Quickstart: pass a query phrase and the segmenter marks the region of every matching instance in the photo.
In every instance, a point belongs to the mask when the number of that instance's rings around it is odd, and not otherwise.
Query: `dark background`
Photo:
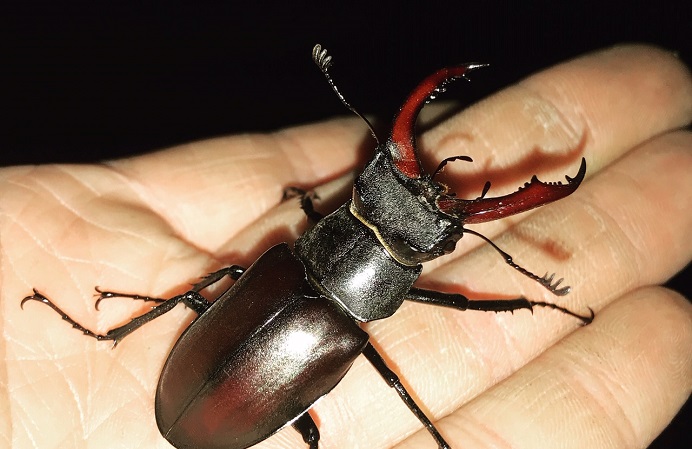
[[[473,102],[544,67],[592,50],[624,42],[646,42],[674,50],[689,64],[692,60],[692,15],[685,12],[685,2],[648,2],[643,6],[605,0],[601,3],[583,2],[569,6],[555,6],[555,2],[409,2],[346,2],[341,6],[326,6],[327,2],[239,5],[229,1],[222,5],[183,6],[175,2],[142,2],[138,6],[81,4],[73,2],[25,2],[0,5],[0,90],[5,119],[0,119],[0,166],[57,162],[88,162],[143,153],[196,139],[237,132],[266,131],[346,113],[310,60],[312,45],[320,42],[337,58],[333,73],[341,90],[360,111],[389,119],[415,83],[438,67],[460,62],[479,61],[493,64],[479,76],[474,76],[473,89],[466,88],[449,97]],[[691,413],[689,403],[669,428],[651,447],[658,449],[691,447],[689,432]],[[688,280],[692,274],[689,267],[669,284],[692,298]]]

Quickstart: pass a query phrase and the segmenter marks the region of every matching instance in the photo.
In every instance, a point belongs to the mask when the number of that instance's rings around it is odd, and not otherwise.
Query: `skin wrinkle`
[[[112,161],[104,165],[123,181],[143,204],[147,206],[148,210],[155,213],[157,217],[170,226],[172,230],[179,230],[183,227],[182,223],[172,220],[176,217],[168,217],[161,212],[168,209],[163,206],[163,202],[155,195],[143,184],[138,180],[132,177],[132,173],[125,170],[121,170],[116,161]]]
[[[502,329],[495,317],[487,319],[479,326],[471,316],[456,317],[455,313],[464,314],[465,312],[472,315],[473,311],[463,312],[453,310],[444,312],[443,316],[447,326],[451,325],[460,332],[453,334],[456,341],[464,341],[463,348],[471,351],[475,355],[471,361],[475,366],[469,366],[469,361],[467,357],[464,358],[464,365],[468,366],[467,373],[475,373],[468,382],[465,396],[449,402],[456,407],[476,397],[488,385],[495,384],[504,377],[503,373],[497,372],[493,368],[493,358],[497,351],[494,345],[490,347],[475,338],[475,335],[482,335],[482,333],[473,332],[474,328],[482,327],[484,331],[493,336]]]
[[[668,189],[664,195],[660,194],[656,195],[646,189],[640,189],[645,195],[654,196],[650,199],[654,204],[658,204],[661,209],[666,210],[661,205],[663,204],[674,213],[679,212],[679,216],[686,217],[690,217],[689,211],[683,205],[686,201],[690,191],[684,188],[679,190],[675,190],[671,192]],[[664,158],[671,161],[667,163],[673,169],[685,162],[679,159],[685,158],[689,159],[692,155],[682,147],[675,147],[675,152],[668,152],[662,153],[658,150],[657,155]],[[665,232],[669,244],[665,246],[673,248],[681,248],[675,237],[671,236],[671,232],[669,228],[664,226],[659,226],[657,223],[646,229],[650,230],[650,235],[656,234],[661,236],[661,232]],[[682,131],[670,137],[662,139],[657,139],[657,143],[667,143],[675,138],[679,136],[685,139],[686,143],[692,141],[692,133],[686,131]],[[664,279],[658,280],[663,281]]]
[[[172,229],[176,228],[175,223],[171,222],[161,211],[166,209],[158,199],[140,182],[127,173],[127,171],[121,169],[115,161],[104,163],[102,166],[119,178],[131,192],[135,194],[137,199],[145,206],[148,212],[154,212],[156,217],[166,224]],[[136,237],[138,234],[124,234]],[[127,202],[123,204],[131,204],[135,202]],[[122,232],[127,230],[119,230]]]
[[[623,96],[622,101],[631,102],[638,99],[650,111],[646,116],[648,126],[633,126],[631,134],[615,136],[607,121],[596,115],[590,122],[594,124],[591,128],[595,131],[601,129],[604,140],[603,145],[610,145],[611,141],[616,140],[620,147],[628,148],[638,144],[652,136],[664,131],[668,131],[688,124],[692,115],[692,85],[690,73],[680,60],[667,58],[664,65],[658,64],[649,77],[636,77],[634,85],[629,77],[622,77],[621,74],[629,69],[623,62],[628,62],[624,55],[639,51],[640,65],[645,65],[660,58],[662,53],[668,56],[669,52],[650,47],[642,51],[642,46],[632,46],[628,47],[614,47],[608,51],[587,55],[579,59],[590,62],[579,71],[571,70],[573,65],[562,65],[552,70],[549,77],[545,72],[529,78],[537,83],[544,83],[543,90],[561,84],[578,86],[583,75],[579,72],[585,71],[588,75],[596,65],[601,75],[608,78],[601,84],[608,85],[611,78],[616,78],[620,84],[631,83],[631,92],[637,92],[636,96]],[[602,101],[597,95],[588,97],[593,104]],[[568,70],[564,80],[560,80],[558,76],[566,67]],[[635,102],[627,108],[644,109]],[[612,116],[609,110],[617,107],[617,103],[603,113]],[[679,82],[674,79],[682,77],[686,80]],[[599,111],[599,108],[591,107],[591,111]],[[671,117],[678,117],[676,121],[671,121]],[[627,119],[638,119],[636,115]],[[652,120],[660,117],[659,121]],[[569,99],[571,103],[576,99]]]
[[[529,77],[516,85],[528,93],[540,104],[544,105],[542,109],[550,111],[555,119],[555,125],[545,133],[550,137],[556,128],[570,138],[565,148],[573,148],[578,144],[584,134],[590,137],[594,135],[595,128],[589,119],[589,114],[585,114],[585,110],[594,110],[594,107],[585,108],[579,96],[574,94],[575,89],[572,81],[577,81],[579,87],[583,89],[582,83],[577,80],[570,79],[570,81],[557,80],[553,77],[553,81],[546,85],[540,81],[536,82],[536,78],[543,78],[540,74]],[[564,109],[565,107],[572,108],[569,112]],[[595,146],[596,142],[588,142]],[[581,129],[581,134],[576,131]],[[548,93],[548,87],[552,88]]]
[[[661,282],[665,279],[644,279],[641,274],[649,272],[645,269],[646,262],[652,256],[644,250],[643,243],[637,244],[637,241],[644,241],[636,238],[640,233],[640,220],[630,220],[630,226],[620,226],[621,220],[616,215],[620,210],[618,201],[611,201],[615,206],[611,208],[601,208],[596,211],[601,216],[611,220],[609,226],[620,231],[618,235],[611,235],[610,231],[606,237],[617,243],[611,246],[623,254],[633,254],[634,257],[629,257],[621,261],[627,265],[629,274],[637,280],[637,285],[641,285],[645,282]],[[645,187],[636,187],[640,201],[652,204],[670,203],[675,204],[675,199],[668,199],[666,195],[661,196],[659,191],[650,191]],[[624,180],[619,183],[630,183],[637,186],[644,180],[641,176],[625,168],[631,166],[624,161],[624,165],[617,165],[613,166],[613,172],[620,174]],[[656,223],[656,233],[665,232],[668,228],[660,223]],[[648,145],[658,146],[659,142],[655,140],[637,151],[647,151]],[[671,239],[671,248],[679,248]],[[634,211],[625,209],[623,213],[627,214]],[[629,247],[630,251],[621,250],[625,246]],[[672,165],[675,165],[676,158],[672,157]],[[591,205],[590,210],[594,211],[595,206]],[[661,209],[668,209],[667,205]],[[662,156],[667,158],[668,154]],[[610,176],[607,182],[611,181]]]
[[[630,258],[623,255],[630,254],[622,249],[627,246],[627,238],[621,238],[626,235],[617,222],[607,211],[593,202],[587,200],[579,207],[592,222],[600,223],[597,227],[587,226],[593,231],[578,239],[578,251],[582,256],[582,261],[590,267],[586,272],[598,272],[605,263],[605,253],[590,251],[589,247],[608,247],[608,262],[618,267],[607,285],[622,285],[621,290],[628,289],[634,285],[638,274]],[[593,288],[602,288],[580,280],[576,278],[574,287],[580,291],[580,296],[592,296],[596,293],[589,290]],[[618,294],[609,289],[608,294],[599,294],[603,301],[613,299],[613,295]],[[603,239],[609,241],[607,245],[602,244]],[[573,200],[582,202],[577,195]]]
[[[124,235],[128,237],[132,237],[144,240],[142,235],[138,233],[132,232],[126,229],[106,227],[104,222],[100,221],[96,221],[89,219],[88,215],[81,213],[80,208],[73,205],[73,201],[68,201],[61,196],[57,191],[49,188],[49,186],[39,181],[40,177],[38,177],[33,180],[53,197],[58,203],[74,215],[75,218],[85,222],[85,223],[105,232],[116,232]],[[74,176],[66,170],[62,170],[60,171],[76,181],[82,186],[89,190],[87,184],[81,182],[79,178]],[[130,202],[122,202],[122,204],[126,205],[130,204]],[[103,195],[97,194],[97,198]],[[29,190],[33,192],[35,190],[31,189]],[[80,203],[76,200],[76,204]]]
[[[275,146],[283,159],[290,167],[291,176],[286,179],[297,180],[297,183],[303,183],[303,179],[315,179],[319,181],[310,184],[319,185],[329,180],[337,178],[343,171],[334,172],[334,167],[326,167],[321,164],[317,164],[321,160],[310,157],[310,150],[301,143],[303,131],[303,126],[295,128],[287,128],[276,131],[271,135],[275,142]],[[327,126],[338,121],[332,120],[327,121],[316,124],[316,126]],[[359,120],[352,119],[348,122],[360,123]],[[328,179],[325,179],[325,167],[328,171],[327,173]],[[285,169],[285,164],[276,164],[284,169]],[[346,132],[350,131],[350,127],[346,127]],[[329,135],[329,141],[333,137]]]
[[[583,391],[590,393],[590,400],[600,405],[604,411],[603,415],[609,418],[610,424],[608,427],[616,431],[616,435],[621,443],[620,447],[635,447],[635,442],[639,440],[636,436],[636,426],[632,418],[626,411],[622,404],[618,399],[624,396],[612,393],[613,390],[619,390],[622,392],[628,392],[617,380],[613,380],[607,370],[598,370],[598,365],[592,365],[577,377],[578,384],[581,385]],[[597,374],[601,381],[598,391],[589,391],[586,380],[589,376],[592,377]],[[607,401],[604,395],[604,391],[610,393]]]
[[[587,117],[574,101],[565,103],[575,108],[569,114],[557,106],[556,102],[540,90],[536,90],[531,83],[520,83],[516,86],[531,96],[524,102],[536,101],[540,115],[533,115],[529,123],[540,124],[545,131],[545,141],[549,142],[557,138],[561,143],[554,148],[547,147],[546,143],[540,144],[540,149],[545,152],[552,153],[563,153],[578,146],[584,134],[588,136],[593,135],[592,127],[588,121]],[[565,86],[558,86],[554,91],[563,95]],[[549,120],[547,124],[542,118],[547,116]]]
[[[308,174],[307,178],[316,178],[317,174],[312,163],[308,164],[305,157],[306,149],[300,144],[300,140],[295,138],[294,133],[283,131],[279,131],[271,135],[274,141],[276,147],[283,160],[286,164],[276,164],[284,168],[288,165],[290,174],[289,179],[302,179],[305,177],[298,175],[307,168]],[[295,159],[295,155],[300,156],[300,164]],[[298,170],[300,166],[302,169]]]
[[[636,216],[636,212],[631,210],[610,208],[612,209],[600,209],[599,212],[607,214],[612,221],[611,227],[617,227],[623,240],[629,251],[635,257],[626,259],[635,263],[631,269],[631,273],[636,274],[645,272],[646,259],[649,257],[644,250],[646,246],[644,242],[645,234],[641,232],[640,221],[634,221],[628,220],[629,217]],[[618,180],[618,184],[630,184],[630,192],[639,192],[646,194],[646,189],[642,182],[635,176],[627,170],[622,170],[616,165],[612,171],[611,178],[619,175],[621,179]],[[619,226],[621,222],[634,223],[634,226]],[[636,279],[640,285],[640,279]]]
[[[625,229],[616,218],[611,214],[609,210],[592,203],[588,210],[591,218],[598,214],[599,221],[608,222],[607,226],[608,230],[593,237],[592,241],[600,239],[605,239],[609,241],[608,247],[610,251],[610,259],[615,263],[618,268],[617,272],[618,280],[624,283],[621,285],[626,289],[642,284],[639,270],[640,264],[637,260],[636,248],[629,238]],[[602,258],[600,263],[596,260],[599,256],[592,256],[594,260],[594,268],[603,264]],[[626,254],[630,255],[635,257],[627,257]]]
[[[516,447],[510,440],[503,437],[502,432],[496,431],[493,427],[486,424],[482,417],[475,414],[468,414],[464,417],[467,419],[464,426],[464,434],[471,443],[469,446],[484,447],[484,448],[511,449]]]
[[[40,426],[31,419],[32,413],[24,407],[21,401],[13,401],[18,408],[25,412],[23,416],[26,418],[28,418],[32,425],[31,429],[38,429]],[[28,429],[30,429],[26,424],[21,427],[25,430],[25,435],[28,435],[35,447],[39,447],[38,446],[32,432]],[[42,395],[35,394],[35,396],[39,396],[39,399],[44,407],[48,407],[47,406],[45,399]],[[39,384],[35,383],[27,386],[35,391],[36,391]]]
[[[533,114],[534,121],[545,131],[548,136],[561,130],[577,144],[581,136],[570,126],[561,111],[555,107],[554,103],[545,101],[545,98],[539,97],[540,101],[534,101],[537,99],[529,96],[525,101],[524,111],[528,114],[535,110],[537,111]],[[531,94],[536,94],[532,90]]]
[[[611,392],[612,387],[617,387],[616,383],[610,381],[609,377],[603,370],[599,370],[598,365],[588,366],[589,369],[574,376],[570,385],[572,385],[577,397],[588,397],[588,405],[585,405],[589,410],[596,405],[602,410],[601,419],[608,419],[608,424],[604,426],[602,421],[599,422],[601,430],[608,428],[612,431],[602,435],[610,437],[614,429],[618,442],[623,443],[616,446],[625,448],[634,447],[635,435],[634,425],[629,416],[625,413],[621,404],[617,399],[619,396]],[[589,384],[594,385],[589,378],[595,377],[598,372],[601,382],[598,386],[598,391],[594,391],[594,388],[589,388]],[[582,401],[577,404],[582,405],[586,401]],[[564,370],[571,368],[563,366]],[[614,417],[614,413],[618,415]]]
[[[71,166],[65,165],[56,164],[49,167],[59,172],[70,178],[78,185],[84,188],[93,194],[97,198],[101,196],[101,193],[83,179],[79,177],[73,175],[72,171],[70,170]],[[45,184],[39,184],[46,188]],[[35,180],[40,178],[34,178]]]
[[[128,180],[133,180],[141,187],[140,192],[146,192],[145,199],[145,204],[149,205],[162,216],[165,222],[175,231],[175,235],[212,259],[219,246],[223,245],[227,241],[252,224],[261,213],[248,214],[247,205],[231,203],[224,206],[230,215],[253,219],[233,230],[225,229],[224,240],[209,248],[210,241],[195,236],[197,221],[189,219],[198,215],[196,201],[189,201],[190,207],[186,209],[180,207],[174,208],[167,208],[153,207],[152,199],[156,199],[157,203],[167,201],[167,197],[151,187],[147,177],[141,177],[138,171],[128,170]],[[268,137],[263,135],[255,134],[244,135],[216,139],[206,142],[219,144],[228,141],[236,145],[239,150],[229,154],[222,158],[222,165],[231,171],[224,176],[224,183],[228,189],[242,190],[254,195],[263,190],[258,190],[253,181],[260,185],[267,176],[261,175],[252,176],[252,169],[249,176],[245,176],[248,171],[246,166],[248,161],[255,161],[265,157],[257,157],[255,148],[263,148],[264,142]],[[206,151],[196,151],[194,165],[205,167],[205,161],[209,160],[209,167],[214,171],[218,170],[219,163],[217,159],[204,157]],[[253,209],[261,205],[265,205],[265,209],[270,210],[267,206],[275,203],[268,203],[260,198],[250,204]],[[205,189],[200,189],[197,195],[204,199],[207,194]],[[229,185],[229,180],[233,181],[242,178],[244,181]],[[244,208],[234,213],[233,208]],[[178,148],[177,153],[181,152],[184,148]],[[152,156],[142,156],[147,159]],[[189,145],[191,147],[203,145]],[[205,246],[201,246],[203,241]]]

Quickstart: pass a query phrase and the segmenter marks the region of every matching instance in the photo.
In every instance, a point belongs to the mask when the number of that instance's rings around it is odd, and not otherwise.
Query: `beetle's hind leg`
[[[22,308],[27,301],[34,300],[45,304],[50,307],[74,328],[80,331],[84,334],[97,340],[113,340],[113,348],[126,336],[140,327],[174,308],[179,302],[183,302],[193,308],[198,314],[209,308],[205,298],[199,293],[194,291],[190,291],[172,298],[152,308],[152,310],[140,316],[134,318],[128,323],[124,325],[110,330],[105,334],[100,334],[93,332],[74,320],[61,309],[41,293],[34,289],[34,294],[24,298],[21,303]],[[207,304],[202,311],[202,303]]]
[[[368,343],[363,352],[365,356],[381,375],[390,387],[394,388],[406,405],[426,428],[438,444],[439,449],[450,449],[449,445],[443,438],[434,425],[415,402],[403,385],[396,373],[387,366],[385,361],[372,345]]]
[[[166,300],[139,295],[108,292],[97,290],[101,295],[97,301],[97,305],[100,300],[107,297],[127,297],[140,300],[156,301],[160,303],[148,312],[133,319],[125,325],[112,329],[104,334],[98,334],[88,329],[73,319],[44,295],[34,288],[33,295],[25,297],[20,304],[22,308],[26,302],[32,300],[40,302],[50,307],[74,328],[97,340],[112,340],[114,347],[126,336],[140,327],[174,308],[181,301],[201,316],[212,304],[198,292],[227,276],[237,280],[246,269],[235,265],[212,273],[193,286],[191,290]]]
[[[309,445],[309,449],[318,449],[318,444],[320,437],[319,431],[317,425],[306,410],[292,425],[302,436],[304,441]]]
[[[196,283],[192,285],[190,291],[198,292],[221,280],[223,277],[228,276],[234,280],[238,280],[246,269],[237,265],[232,265],[211,273],[206,276]],[[99,287],[95,287],[96,292],[98,293],[95,305],[95,309],[99,310],[100,302],[105,299],[118,297],[123,298],[127,298],[149,302],[162,303],[170,299],[146,296],[137,294],[108,291],[102,291]],[[197,310],[194,306],[192,309]]]
[[[283,201],[297,197],[299,198],[301,208],[311,222],[316,223],[321,220],[324,216],[315,210],[313,200],[319,199],[319,196],[313,191],[308,191],[295,187],[288,187],[284,190],[283,197]]]

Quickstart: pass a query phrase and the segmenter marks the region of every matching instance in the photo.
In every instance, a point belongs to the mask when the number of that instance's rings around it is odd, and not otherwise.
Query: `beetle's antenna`
[[[432,174],[431,179],[434,179],[437,175],[443,171],[445,166],[450,162],[461,160],[469,162],[473,162],[472,158],[469,156],[460,155],[462,156],[456,156],[448,157],[441,161],[436,169]],[[484,198],[491,186],[490,181],[486,181],[482,192],[479,198],[480,199]],[[447,194],[451,196],[455,196],[455,193]]]
[[[436,169],[433,173],[431,177],[433,179],[434,179],[436,175],[443,171],[444,167],[450,162],[461,160],[469,162],[473,162],[472,158],[468,156],[462,156],[464,155],[460,156],[456,156],[448,157],[441,161]]]
[[[372,125],[365,116],[361,114],[345,100],[345,97],[340,93],[328,72],[328,70],[332,63],[332,57],[327,54],[327,50],[322,48],[321,44],[316,44],[313,49],[312,54],[312,59],[319,68],[326,78],[329,84],[340,100],[345,107],[358,116],[366,123],[373,137],[379,146],[380,142]]]
[[[522,267],[514,262],[512,256],[501,249],[488,238],[481,234],[470,229],[464,228],[464,232],[480,237],[482,239],[492,246],[495,250],[501,254],[506,263],[524,275],[537,282],[552,293],[558,296],[566,296],[570,291],[572,287],[568,286],[557,288],[563,282],[564,278],[559,279],[553,283],[555,273],[550,274],[546,273],[543,277],[540,277]]]

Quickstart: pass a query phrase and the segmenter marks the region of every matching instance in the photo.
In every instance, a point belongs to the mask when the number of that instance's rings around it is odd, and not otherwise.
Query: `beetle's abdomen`
[[[305,269],[285,243],[268,250],[239,280],[184,332],[174,347],[162,372],[156,398],[156,416],[161,433],[177,448],[212,448],[235,449],[245,448],[264,439],[300,415],[338,383],[367,342],[367,334],[339,309],[313,291],[306,280]]]

